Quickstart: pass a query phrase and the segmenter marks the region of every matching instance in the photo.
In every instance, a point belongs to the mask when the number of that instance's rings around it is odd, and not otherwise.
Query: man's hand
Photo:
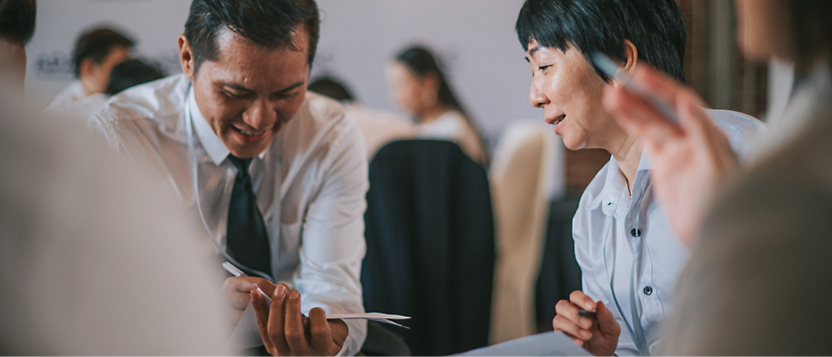
[[[616,350],[621,329],[611,312],[601,301],[596,302],[580,291],[574,291],[570,296],[570,301],[560,300],[556,306],[556,315],[552,322],[554,330],[563,332],[579,345],[594,355],[601,356],[613,355]],[[577,313],[581,309],[595,312],[597,320],[582,316]]]
[[[333,356],[340,351],[349,332],[348,326],[341,320],[327,320],[324,310],[317,308],[312,309],[308,318],[303,316],[300,307],[301,296],[297,290],[289,290],[285,284],[279,284],[271,293],[271,305],[267,306],[264,297],[255,290],[250,292],[251,300],[255,309],[261,336],[268,352],[277,356],[299,356],[304,355]]]
[[[726,136],[712,122],[703,109],[704,105],[695,92],[647,65],[639,64],[631,79],[637,81],[646,91],[676,108],[680,121],[679,125],[666,118],[647,101],[623,88],[607,87],[604,94],[604,106],[628,133],[642,141],[653,166],[651,176],[657,194],[662,203],[672,227],[683,243],[691,246],[696,235],[709,201],[718,184],[738,167],[737,159]]]
[[[251,292],[256,290],[259,287],[268,294],[273,294],[275,287],[276,286],[266,279],[254,277],[230,277],[225,280],[222,289],[223,293],[230,303],[232,308],[232,320],[234,327],[238,323],[251,298]]]

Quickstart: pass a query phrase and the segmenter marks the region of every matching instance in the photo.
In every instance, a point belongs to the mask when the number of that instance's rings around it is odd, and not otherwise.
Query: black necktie
[[[252,159],[241,159],[229,154],[228,159],[237,167],[237,172],[230,201],[227,228],[227,252],[244,267],[239,267],[250,275],[254,275],[252,269],[271,275],[270,249],[267,230],[261,213],[257,205],[252,182],[248,169]]]

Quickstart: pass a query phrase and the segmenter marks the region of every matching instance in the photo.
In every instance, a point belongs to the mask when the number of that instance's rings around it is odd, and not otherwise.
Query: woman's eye
[[[544,66],[540,66],[538,67],[538,71],[543,71],[548,68],[552,66],[550,65],[546,65]]]

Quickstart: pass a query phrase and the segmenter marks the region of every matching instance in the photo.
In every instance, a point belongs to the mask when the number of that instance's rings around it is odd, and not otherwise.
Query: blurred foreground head
[[[14,86],[16,91],[22,94],[25,79],[26,63],[25,46],[34,34],[36,15],[36,4],[34,0],[0,0],[0,77],[4,77],[3,86]]]
[[[810,70],[817,65],[828,64],[832,53],[832,22],[828,19],[832,11],[832,2],[824,0],[803,0],[799,1],[777,0],[736,0],[738,15],[738,38],[740,46],[746,56],[760,60],[767,60],[772,57],[794,63],[800,71]]]

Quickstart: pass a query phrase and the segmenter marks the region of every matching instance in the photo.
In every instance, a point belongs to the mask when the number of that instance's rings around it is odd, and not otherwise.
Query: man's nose
[[[276,119],[276,114],[267,100],[257,100],[251,103],[253,104],[244,112],[243,118],[245,123],[258,130],[262,130],[272,126]]]

